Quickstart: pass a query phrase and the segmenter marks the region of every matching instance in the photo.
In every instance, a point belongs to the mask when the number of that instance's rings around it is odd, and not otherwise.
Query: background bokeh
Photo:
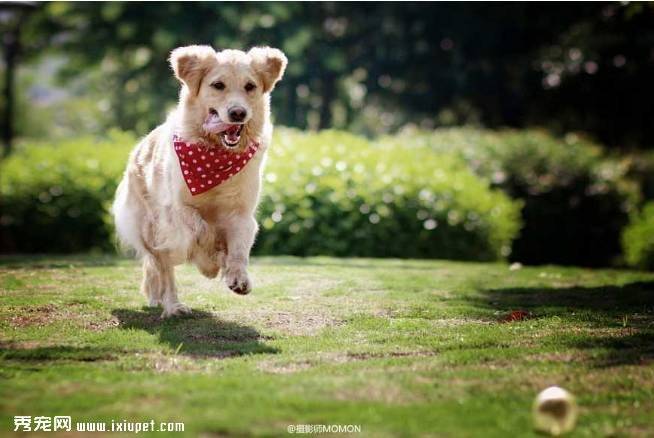
[[[654,259],[654,208],[645,206],[654,194],[654,157],[648,151],[653,142],[654,6],[650,3],[284,3],[81,3],[54,2],[23,7],[0,4],[0,21],[4,37],[3,81],[14,74],[13,102],[3,93],[1,130],[15,148],[0,164],[0,251],[8,252],[112,251],[111,224],[107,210],[128,151],[136,140],[162,121],[176,99],[178,88],[166,60],[172,47],[201,42],[220,48],[248,48],[254,45],[271,45],[284,50],[290,61],[286,75],[273,94],[274,120],[279,128],[266,179],[266,190],[259,218],[263,228],[255,250],[260,253],[321,254],[371,256],[434,257],[486,260],[507,258],[526,263],[651,266]]]

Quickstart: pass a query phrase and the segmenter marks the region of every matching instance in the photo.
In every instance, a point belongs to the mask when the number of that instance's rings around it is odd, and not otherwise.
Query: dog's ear
[[[196,95],[198,94],[204,76],[216,61],[216,52],[212,47],[204,45],[192,45],[190,46],[180,47],[175,49],[171,52],[169,60],[172,68],[177,79],[186,85],[190,91]]]
[[[271,92],[275,85],[282,77],[288,61],[283,52],[279,49],[267,47],[256,47],[251,49],[248,53],[252,60],[252,66],[260,77],[263,84],[263,93]]]

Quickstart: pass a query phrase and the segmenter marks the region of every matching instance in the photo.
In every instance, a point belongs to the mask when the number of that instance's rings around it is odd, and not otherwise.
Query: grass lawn
[[[284,435],[289,424],[360,424],[363,436],[531,436],[531,403],[538,391],[556,383],[576,394],[581,414],[573,436],[654,436],[654,274],[630,271],[545,267],[510,270],[508,265],[433,261],[275,257],[253,259],[254,292],[245,298],[231,293],[220,282],[205,279],[191,267],[177,268],[182,300],[194,310],[193,316],[159,320],[160,309],[148,309],[138,291],[141,271],[134,261],[109,257],[0,258],[0,436],[13,430],[13,415],[70,415],[74,421],[107,421],[116,420],[184,422],[187,435]],[[523,321],[501,322],[511,310],[527,310],[531,317]]]

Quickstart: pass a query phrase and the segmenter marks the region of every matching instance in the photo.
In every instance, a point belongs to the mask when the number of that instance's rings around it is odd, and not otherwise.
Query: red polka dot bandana
[[[185,182],[193,196],[203,193],[223,183],[242,170],[253,157],[259,148],[259,143],[251,142],[243,152],[231,152],[222,148],[208,148],[200,143],[189,143],[182,141],[176,134],[173,138],[174,149],[177,155]]]

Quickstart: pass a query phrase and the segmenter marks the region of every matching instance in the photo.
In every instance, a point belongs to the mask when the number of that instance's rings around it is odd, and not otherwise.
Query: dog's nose
[[[240,106],[236,106],[229,108],[228,113],[231,122],[242,122],[245,118],[247,116],[247,112],[246,109]]]

